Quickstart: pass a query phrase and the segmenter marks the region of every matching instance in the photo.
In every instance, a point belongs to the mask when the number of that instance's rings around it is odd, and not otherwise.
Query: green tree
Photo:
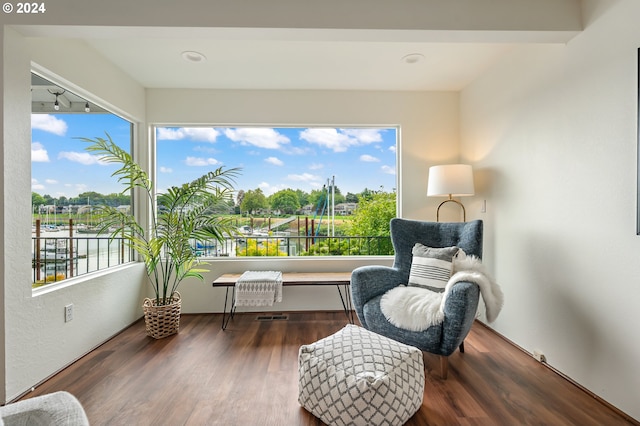
[[[359,194],[359,200],[365,199],[369,199],[373,197],[373,195],[377,193],[378,192],[373,190],[366,188]]]
[[[44,197],[39,194],[35,192],[32,192],[32,205],[35,206],[46,205]]]
[[[104,204],[114,207],[117,207],[123,205],[130,205],[131,201],[131,196],[126,193],[113,193],[106,195],[101,195],[104,200]]]
[[[322,208],[322,204],[321,201],[325,202],[326,198],[326,189],[320,190],[316,189],[312,190],[308,197],[308,204],[312,204],[315,208],[313,210]]]
[[[309,204],[309,194],[299,189],[296,189],[295,192],[298,198],[299,204],[300,206],[304,206],[308,204]]]
[[[389,226],[390,220],[396,216],[396,193],[377,192],[372,194],[368,199],[361,199],[355,212],[349,227],[349,234],[356,236],[390,236]]]
[[[77,196],[80,198],[87,200],[87,204],[92,205],[104,205],[105,203],[105,196],[96,192],[92,191],[81,193]]]
[[[298,196],[294,190],[290,189],[285,189],[272,194],[269,198],[270,205],[272,210],[279,210],[283,212],[288,214],[292,214],[300,209],[300,204]]]
[[[359,198],[357,194],[354,194],[350,192],[348,192],[345,197],[345,201],[348,203],[357,203],[359,202]]]
[[[45,194],[42,196],[44,200],[44,204],[47,205],[53,205],[54,203],[54,198],[52,197],[48,194]]]
[[[393,249],[390,237],[390,220],[396,216],[396,195],[394,192],[388,193],[380,191],[375,193],[372,192],[368,198],[360,200],[352,221],[348,226],[349,235],[356,236],[369,237],[360,240],[360,248],[363,253],[376,253],[380,255],[389,254],[393,254]]]
[[[340,191],[339,187],[335,186],[335,191],[336,192],[332,193],[332,188],[324,186],[322,190],[312,190],[312,191],[308,198],[308,204],[313,204],[315,208],[321,210],[324,203],[326,203],[325,210],[329,208],[329,204],[332,196],[335,195],[335,204],[345,203],[346,198]]]
[[[251,214],[256,211],[260,209],[266,209],[268,205],[267,199],[261,189],[257,188],[256,190],[249,190],[245,192],[242,202],[240,206],[242,212]]]
[[[339,204],[347,202],[346,201],[346,197],[342,194],[340,194],[336,193],[335,196],[335,201],[334,199],[335,204]]]

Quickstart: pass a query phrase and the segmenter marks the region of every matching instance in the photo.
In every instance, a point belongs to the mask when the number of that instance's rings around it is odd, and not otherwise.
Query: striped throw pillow
[[[452,274],[453,258],[457,255],[460,250],[458,247],[432,248],[419,243],[416,243],[412,250],[413,255],[408,285],[412,286],[425,288],[437,292],[443,292],[448,281]]]

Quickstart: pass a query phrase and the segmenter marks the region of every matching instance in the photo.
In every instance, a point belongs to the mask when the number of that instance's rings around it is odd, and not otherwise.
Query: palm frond
[[[204,280],[204,273],[209,271],[198,266],[206,263],[199,260],[190,241],[213,239],[220,241],[237,233],[230,219],[221,218],[211,213],[214,209],[232,198],[234,189],[235,179],[240,173],[240,168],[223,169],[217,168],[192,181],[179,186],[172,186],[163,193],[155,196],[157,207],[148,231],[138,221],[134,215],[120,211],[113,207],[101,206],[99,210],[100,224],[99,232],[111,234],[111,238],[123,238],[126,244],[138,254],[144,262],[149,280],[154,290],[157,304],[163,304],[169,301],[184,278],[193,278]],[[151,206],[154,200],[153,183],[144,169],[134,161],[131,155],[116,145],[107,133],[107,138],[78,138],[90,144],[85,149],[99,157],[102,162],[119,164],[121,166],[111,175],[124,185],[123,193],[138,188],[142,190]]]
[[[151,193],[153,189],[153,184],[148,175],[133,159],[130,154],[118,146],[107,133],[107,139],[101,138],[90,139],[86,138],[76,138],[91,144],[85,148],[89,152],[99,157],[101,162],[122,164],[121,167],[112,173],[112,176],[117,177],[119,182],[123,183],[125,187],[122,192],[122,194],[136,187],[140,187],[147,190]]]

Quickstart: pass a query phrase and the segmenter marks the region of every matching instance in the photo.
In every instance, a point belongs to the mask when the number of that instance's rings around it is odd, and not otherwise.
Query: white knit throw
[[[235,306],[271,306],[276,302],[282,302],[282,272],[278,271],[246,271],[240,277],[236,283],[235,288]]]

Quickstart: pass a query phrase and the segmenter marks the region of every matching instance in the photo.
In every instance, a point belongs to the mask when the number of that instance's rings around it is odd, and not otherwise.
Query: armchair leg
[[[459,348],[461,353],[464,353],[464,341],[460,344]]]
[[[440,359],[440,364],[441,376],[443,380],[446,380],[448,375],[448,358],[449,357],[440,355],[439,357]]]

